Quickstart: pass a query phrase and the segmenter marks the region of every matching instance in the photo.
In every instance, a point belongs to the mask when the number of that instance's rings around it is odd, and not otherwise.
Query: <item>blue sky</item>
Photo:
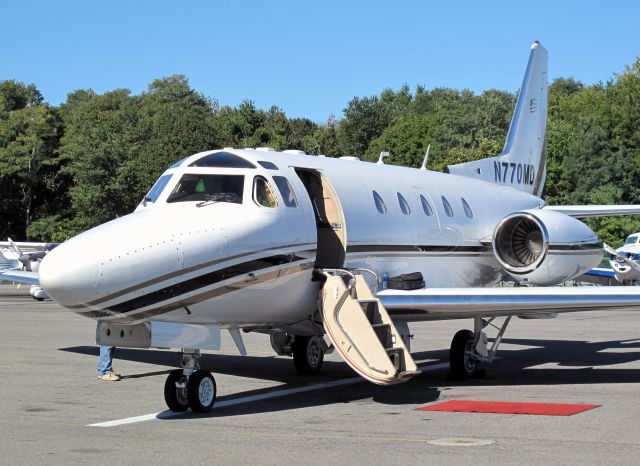
[[[127,88],[138,94],[154,79],[179,73],[187,76],[193,88],[225,105],[235,105],[248,98],[264,109],[276,104],[291,117],[307,117],[323,123],[331,113],[341,118],[343,109],[352,97],[379,94],[384,87],[399,88],[402,84],[471,89],[478,93],[491,88],[513,91],[520,85],[532,40],[538,40],[550,51],[549,77],[570,76],[589,84],[611,78],[615,72],[620,72],[640,55],[640,33],[636,24],[640,15],[640,2],[548,1],[526,2],[502,1],[332,1],[172,1],[25,1],[4,3],[0,12],[0,80],[11,79],[36,84],[48,102],[59,105],[73,89],[91,88],[100,93],[117,88]]]

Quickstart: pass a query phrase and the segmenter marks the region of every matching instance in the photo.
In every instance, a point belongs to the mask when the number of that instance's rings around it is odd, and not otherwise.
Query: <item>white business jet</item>
[[[245,353],[240,330],[269,334],[276,353],[292,355],[297,369],[303,373],[318,373],[327,349],[335,349],[356,372],[372,382],[385,385],[406,381],[419,372],[409,352],[409,322],[444,319],[474,319],[473,330],[461,330],[453,337],[449,362],[454,375],[472,376],[479,362],[491,362],[511,317],[550,318],[561,312],[603,309],[640,308],[640,293],[636,287],[578,288],[549,287],[584,273],[600,262],[604,248],[599,238],[576,217],[640,212],[640,206],[547,206],[540,197],[544,184],[547,99],[547,50],[534,42],[502,155],[448,167],[445,173],[358,161],[354,156],[337,159],[306,155],[299,151],[276,152],[269,149],[222,149],[194,154],[168,167],[133,213],[98,226],[63,243],[43,259],[40,269],[40,283],[54,300],[78,314],[98,320],[97,343],[133,347],[172,347],[182,349],[182,368],[171,372],[165,384],[165,401],[171,410],[205,412],[213,407],[217,390],[212,374],[197,367],[201,349],[219,348],[219,328],[229,330],[239,350]],[[485,329],[495,318],[506,318],[490,348]],[[492,288],[505,277],[530,286]]]

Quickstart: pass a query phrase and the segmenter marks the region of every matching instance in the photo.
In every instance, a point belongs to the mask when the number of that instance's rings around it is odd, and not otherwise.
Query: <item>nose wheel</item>
[[[184,352],[182,360],[183,369],[172,370],[165,382],[164,391],[165,402],[170,410],[177,412],[183,412],[190,408],[193,412],[202,413],[211,411],[216,399],[217,391],[215,380],[209,372],[198,368],[197,360],[200,356],[199,352],[193,353],[188,353]]]

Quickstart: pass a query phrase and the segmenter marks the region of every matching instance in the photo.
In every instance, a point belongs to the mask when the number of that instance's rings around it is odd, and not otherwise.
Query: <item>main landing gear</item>
[[[449,354],[450,372],[450,376],[455,379],[463,379],[472,378],[478,374],[478,363],[491,363],[495,359],[495,355],[505,332],[512,317],[507,317],[501,327],[492,324],[495,318],[485,319],[477,317],[474,320],[474,331],[466,330],[461,330],[456,333],[452,341]],[[487,346],[487,337],[483,329],[490,325],[498,330],[498,333],[494,340],[490,349]]]
[[[207,412],[211,410],[215,402],[217,391],[215,380],[209,372],[199,368],[198,360],[201,355],[199,350],[183,350],[181,363],[182,369],[178,369],[171,371],[165,383],[164,391],[165,401],[170,410],[178,412],[186,411],[189,407],[193,412],[202,413]]]
[[[296,336],[292,344],[292,349],[294,364],[297,371],[302,375],[311,375],[319,373],[322,367],[325,350],[324,346],[324,342],[320,336]]]
[[[295,335],[285,332],[272,332],[270,338],[271,345],[277,355],[281,355],[292,356],[295,368],[300,375],[314,375],[320,373],[323,363],[324,355],[332,350],[327,346],[322,337],[315,335],[309,336]]]

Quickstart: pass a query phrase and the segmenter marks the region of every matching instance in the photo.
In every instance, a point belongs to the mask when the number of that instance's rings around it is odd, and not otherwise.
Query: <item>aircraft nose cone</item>
[[[38,272],[40,284],[49,296],[61,305],[69,307],[88,302],[93,295],[98,273],[97,264],[92,258],[92,245],[79,236],[62,244],[50,252],[43,258]]]

